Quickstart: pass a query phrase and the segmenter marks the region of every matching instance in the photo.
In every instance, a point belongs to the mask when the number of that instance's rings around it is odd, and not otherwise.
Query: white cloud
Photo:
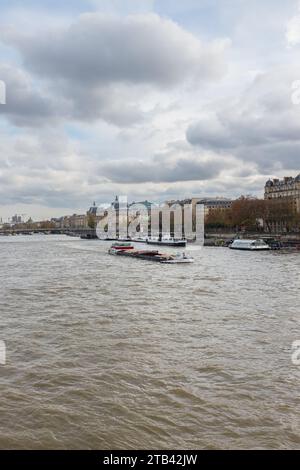
[[[156,2],[149,0],[82,0],[63,7],[56,0],[50,3],[44,2],[36,12],[8,7],[2,13],[0,35],[5,44],[0,46],[6,62],[0,68],[0,79],[7,81],[7,105],[1,107],[0,132],[0,191],[1,203],[10,208],[29,205],[33,208],[57,207],[57,215],[66,208],[86,207],[93,200],[106,203],[116,194],[125,193],[135,199],[146,197],[153,200],[194,195],[237,195],[252,192],[262,193],[264,182],[268,176],[298,171],[300,147],[299,107],[291,105],[291,84],[300,77],[300,70],[297,66],[297,49],[287,48],[284,35],[288,17],[293,16],[295,1],[238,2],[231,0],[225,3],[195,0]],[[289,23],[287,36],[290,46],[298,41],[299,22],[297,16]],[[232,46],[228,47],[230,40],[219,39],[225,36],[232,38]],[[81,14],[86,8],[94,8],[93,12]]]
[[[286,34],[286,38],[288,46],[292,47],[297,45],[300,44],[300,1],[299,4],[299,8],[298,6],[299,11],[297,15],[296,15],[290,19],[287,25]]]
[[[154,14],[128,16],[124,18],[119,16],[91,13],[83,15],[69,27],[47,31],[38,38],[16,31],[8,31],[3,36],[7,43],[16,46],[23,56],[25,65],[38,75],[84,83],[88,86],[109,82],[148,83],[160,86],[169,86],[178,83],[192,76],[202,80],[220,77],[224,70],[223,52],[228,42],[219,40],[211,43],[204,43],[172,21],[160,17]]]
[[[89,0],[87,1],[99,11],[107,13],[116,13],[126,15],[134,13],[143,13],[148,12],[153,10],[155,2],[155,0]]]
[[[13,116],[14,123],[23,125],[25,118],[24,109],[28,109],[28,124],[36,123],[43,124],[43,117],[61,119],[73,119],[81,121],[90,121],[102,119],[122,127],[130,126],[144,119],[143,104],[154,88],[161,93],[169,93],[170,89],[183,86],[186,82],[201,83],[220,79],[226,70],[225,51],[229,43],[221,39],[209,42],[204,42],[169,19],[165,19],[155,14],[131,15],[125,17],[100,13],[89,13],[81,15],[73,24],[31,33],[9,28],[3,30],[2,37],[6,44],[15,48],[21,55],[24,65],[25,71],[15,71],[15,75],[20,74],[18,87],[11,78],[11,106],[18,95],[18,102],[12,111],[7,107],[6,113]],[[42,88],[34,93],[29,88],[30,79]]]

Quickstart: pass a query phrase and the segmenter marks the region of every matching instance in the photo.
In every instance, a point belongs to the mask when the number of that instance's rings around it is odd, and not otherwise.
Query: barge
[[[193,263],[194,259],[184,253],[170,254],[161,253],[156,250],[135,250],[131,244],[113,244],[109,250],[109,254],[113,255],[133,258],[156,262],[163,264],[184,264]]]

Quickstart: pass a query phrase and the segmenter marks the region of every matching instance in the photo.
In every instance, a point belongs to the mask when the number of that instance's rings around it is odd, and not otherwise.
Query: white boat
[[[186,253],[177,253],[176,255],[171,258],[173,259],[168,259],[164,261],[162,261],[162,264],[173,264],[190,263],[194,263],[194,258],[190,257],[191,256],[184,254]]]
[[[147,243],[148,237],[144,237],[140,236],[140,237],[133,238],[132,240],[133,242],[142,243]]]
[[[242,239],[237,239],[233,241],[233,243],[228,247],[231,249],[239,250],[254,251],[266,251],[271,249],[269,245],[262,240]]]

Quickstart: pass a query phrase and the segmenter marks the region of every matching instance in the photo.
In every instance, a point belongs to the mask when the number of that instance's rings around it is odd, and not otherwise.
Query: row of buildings
[[[76,214],[50,219],[57,229],[87,229],[94,221],[97,223],[103,218],[105,211],[98,208],[95,202],[93,204],[85,214]],[[197,204],[203,204],[205,208],[205,215],[214,210],[224,210],[230,208],[233,201],[225,198],[203,198],[205,199],[197,198],[190,198],[192,199],[178,200],[170,200],[165,202],[169,205],[172,205],[178,203],[182,205],[187,204],[192,204],[193,208]],[[129,207],[135,204],[144,204],[142,205],[149,209],[153,204],[146,200],[138,203],[133,202]],[[118,198],[116,197],[115,201],[112,204],[116,209],[118,204]]]
[[[300,174],[295,177],[288,176],[281,179],[270,179],[266,182],[264,190],[264,200],[290,201],[294,206],[296,213],[300,214]],[[76,230],[92,228],[96,224],[105,216],[105,209],[99,209],[94,201],[94,203],[85,214],[75,214],[51,219],[49,228]],[[204,212],[205,216],[215,211],[221,212],[226,211],[231,208],[234,201],[231,199],[219,197],[213,198],[193,198],[181,200],[170,200],[165,202],[170,206],[176,204],[182,204],[180,205],[191,204],[194,209],[198,203],[204,205]],[[14,226],[24,224],[22,216],[14,215],[6,225]],[[148,200],[138,203],[149,209],[153,205]],[[119,200],[117,196],[112,205],[115,209],[119,207]],[[0,227],[4,225],[0,219]],[[127,208],[136,203],[132,202]],[[32,222],[31,219],[27,223]],[[275,223],[278,225],[278,221]]]
[[[295,210],[300,214],[300,174],[294,178],[295,177],[284,177],[282,180],[278,179],[271,179],[266,182],[264,190],[264,196],[265,200],[278,199],[291,200],[295,206]],[[80,229],[89,228],[91,224],[91,220],[98,222],[104,215],[104,210],[99,210],[95,202],[94,203],[85,214],[75,214],[51,220],[57,228],[66,229]],[[231,208],[233,200],[227,198],[218,197],[214,198],[194,198],[182,200],[170,200],[165,202],[170,205],[178,203],[183,204],[190,204],[194,207],[198,204],[204,205],[206,215],[214,211],[224,211]],[[115,200],[112,204],[116,209],[119,203],[117,196]],[[143,201],[142,204],[149,208],[152,204],[148,201]]]

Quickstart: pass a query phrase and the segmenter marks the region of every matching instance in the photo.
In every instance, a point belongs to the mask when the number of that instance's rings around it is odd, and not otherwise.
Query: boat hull
[[[150,245],[162,246],[179,247],[186,247],[187,243],[185,240],[176,241],[168,241],[160,240],[162,241],[156,240],[158,241],[152,240],[147,240],[147,244]]]
[[[190,258],[192,259],[186,259],[178,260],[174,259],[174,260],[161,261],[162,264],[189,264],[194,263],[194,259]]]
[[[249,248],[233,247],[228,247],[232,250],[245,251],[270,251],[270,247],[268,247],[270,246],[266,247],[258,248],[260,247],[254,248]]]
[[[148,261],[155,262],[162,264],[189,264],[194,262],[194,258],[189,258],[185,256],[179,257],[172,255],[159,253],[158,251],[125,251],[112,249],[108,251],[110,254],[122,257],[127,257],[144,260]]]

